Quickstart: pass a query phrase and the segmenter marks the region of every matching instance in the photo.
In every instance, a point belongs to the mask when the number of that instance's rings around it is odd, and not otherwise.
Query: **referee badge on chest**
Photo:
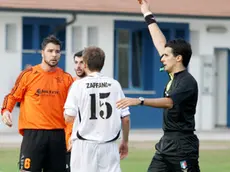
[[[187,162],[184,160],[185,161],[180,161],[180,164],[182,172],[187,172],[188,168],[187,166]]]
[[[167,98],[169,95],[169,94],[166,90],[165,95]]]

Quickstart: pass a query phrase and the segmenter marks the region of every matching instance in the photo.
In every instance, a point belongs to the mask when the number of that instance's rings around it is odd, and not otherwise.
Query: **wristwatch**
[[[140,105],[143,105],[144,103],[144,98],[143,97],[139,97],[140,102],[141,101]]]

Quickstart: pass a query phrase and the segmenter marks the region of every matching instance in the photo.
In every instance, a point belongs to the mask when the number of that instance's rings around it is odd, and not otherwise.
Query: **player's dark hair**
[[[44,50],[47,45],[47,44],[52,43],[56,45],[59,45],[61,49],[62,44],[61,46],[61,41],[53,35],[51,35],[43,39],[43,41],[41,45],[42,50]]]
[[[175,57],[179,55],[183,56],[182,57],[182,62],[185,68],[186,67],[187,67],[190,61],[192,53],[191,46],[188,42],[183,39],[174,39],[176,40],[171,40],[166,43],[165,47],[169,47],[172,48],[172,53],[174,56]]]
[[[83,51],[83,50],[79,51],[78,52],[74,54],[73,58],[75,59],[76,55],[78,57],[82,57]]]
[[[105,58],[105,54],[103,50],[98,47],[92,46],[89,47],[84,49],[83,54],[83,59],[84,61],[87,65],[90,71],[98,71],[100,72],[104,65]]]

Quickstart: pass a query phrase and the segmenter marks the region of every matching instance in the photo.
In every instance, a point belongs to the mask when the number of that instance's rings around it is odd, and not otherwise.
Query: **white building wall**
[[[0,92],[0,100],[2,103],[3,99],[3,95],[7,93],[11,88],[14,83],[15,78],[16,80],[16,74],[17,76],[20,72],[21,64],[21,46],[22,48],[21,40],[22,34],[21,36],[22,31],[21,26],[21,17],[15,16],[10,16],[2,14],[0,14],[0,56],[1,66],[0,68],[1,72],[0,77],[1,81]],[[8,52],[5,48],[6,36],[5,28],[6,24],[10,24],[14,22],[17,26],[16,40],[15,41],[17,42],[16,47],[16,51],[12,52]]]
[[[199,130],[209,130],[215,127],[215,115],[216,110],[214,93],[210,92],[204,93],[204,86],[211,86],[215,81],[214,68],[215,70],[215,59],[214,48],[230,48],[230,25],[230,21],[222,20],[192,19],[170,18],[159,17],[157,18],[158,22],[182,22],[190,24],[192,46],[195,50],[189,69],[196,79],[197,79],[200,91],[196,117],[196,128]],[[21,69],[22,49],[21,51],[22,43],[22,16],[64,17],[71,21],[72,17],[70,14],[54,14],[22,13],[14,13],[0,12],[0,55],[1,67],[0,78],[1,82],[0,93],[0,101],[2,102],[6,92],[8,91],[16,77],[20,73]],[[114,20],[134,20],[143,21],[143,17],[115,16],[85,15],[77,15],[77,21],[67,28],[66,37],[67,42],[66,57],[66,71],[74,75],[72,58],[73,54],[72,48],[72,39],[78,39],[73,37],[72,32],[72,26],[78,26],[82,28],[82,47],[77,47],[80,49],[87,46],[88,33],[87,32],[88,27],[96,26],[98,31],[98,46],[104,50],[106,54],[106,59],[105,66],[102,72],[109,76],[113,77],[113,71],[114,59],[113,55],[114,53],[113,49],[114,45]],[[5,51],[5,26],[9,21],[17,24],[17,51],[13,53]],[[213,24],[225,26],[228,30],[227,33],[222,34],[216,33],[209,33],[206,31],[206,27]],[[211,77],[206,78],[204,74],[204,69],[203,65],[204,63],[210,63],[211,68],[205,68],[206,73]],[[227,67],[221,70],[227,71]]]
[[[227,115],[227,111],[228,101],[227,103],[229,93],[228,88],[228,72],[226,72],[228,69],[228,49],[217,49],[215,50],[216,62],[216,71],[219,71],[215,73],[216,78],[215,87],[216,95],[215,93],[216,99],[215,103],[216,109],[216,113],[215,118],[217,126],[222,127],[222,126],[226,126],[227,122]]]
[[[74,39],[71,32],[73,27],[77,26],[82,28],[83,39],[82,42],[82,47],[76,47],[76,49],[81,49],[88,46],[88,36],[87,31],[88,27],[92,27],[96,26],[98,29],[98,44],[97,46],[101,47],[105,52],[106,56],[105,65],[102,71],[104,73],[108,76],[113,77],[113,68],[114,64],[113,62],[113,58],[114,50],[113,52],[114,42],[114,27],[113,23],[114,23],[111,17],[104,17],[102,16],[100,17],[92,15],[77,15],[77,21],[67,28],[67,57],[73,57],[74,52],[72,52],[70,48],[72,45],[71,46],[72,39]],[[65,63],[67,64],[67,71],[72,74],[74,75],[73,66],[73,61],[69,60]]]

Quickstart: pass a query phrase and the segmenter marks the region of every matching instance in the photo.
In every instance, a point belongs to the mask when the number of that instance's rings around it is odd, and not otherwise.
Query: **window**
[[[66,64],[66,56],[65,52],[66,38],[66,27],[62,27],[66,25],[66,18],[60,18],[54,17],[56,18],[42,17],[22,17],[22,29],[23,33],[22,38],[22,45],[23,49],[22,54],[22,70],[26,64],[29,64],[34,65],[40,63],[41,59],[41,44],[45,37],[46,37],[51,34],[54,34],[62,43],[62,56],[59,62],[58,66],[65,70]]]
[[[78,26],[73,26],[72,29],[72,51],[73,53],[77,51],[80,51],[83,47],[83,46],[82,39],[83,41],[82,35],[83,35],[82,31],[82,27]]]
[[[118,69],[118,80],[123,88],[128,88],[129,86],[129,35],[130,37],[129,32],[128,30],[119,30],[118,33]]]
[[[114,46],[114,76],[120,83],[126,94],[138,94],[142,95],[151,94],[155,94],[160,97],[164,88],[165,84],[168,80],[168,75],[164,72],[159,72],[159,70],[162,65],[159,54],[156,49],[152,41],[149,31],[144,22],[124,21],[115,21]],[[165,36],[167,41],[174,39],[178,37],[188,39],[188,35],[189,29],[188,24],[162,23],[159,23],[159,26]]]
[[[88,37],[88,41],[86,42],[88,42],[88,46],[98,46],[98,28],[96,27],[88,27],[87,33]]]
[[[39,25],[39,43],[38,47],[39,45],[38,49],[42,48],[41,47],[41,43],[43,42],[43,39],[47,37],[48,36],[49,36],[51,29],[50,31],[50,26],[48,25]]]
[[[129,86],[129,41],[130,37],[129,32],[128,30],[119,30],[118,33],[118,67],[118,80],[123,88],[128,88]]]
[[[132,39],[132,86],[135,88],[141,88],[142,84],[141,83],[141,79],[142,63],[141,59],[142,55],[142,32],[140,31],[136,31],[138,32],[133,32]]]
[[[23,24],[23,50],[32,50],[33,48],[33,30],[34,32],[33,28],[33,25],[29,24]]]
[[[166,41],[169,41],[170,40],[171,32],[170,34],[170,29],[161,29],[161,30],[164,35],[166,39]]]
[[[16,52],[17,48],[17,28],[16,24],[6,24],[5,28],[6,38],[6,43],[5,47],[6,51],[12,52]]]
[[[117,29],[117,55],[118,53],[117,60],[118,65],[117,78],[118,80],[121,84],[122,88],[129,89],[141,89],[142,85],[141,75],[142,67],[142,59],[141,61],[142,53],[142,31],[131,32],[128,30],[123,29],[119,29],[118,31]]]
[[[184,38],[185,36],[185,30],[183,29],[177,29],[175,32],[175,38]]]
[[[66,30],[64,29],[59,30],[56,34],[57,38],[61,41],[62,45],[61,50],[64,51],[66,50],[66,39],[65,41],[66,37]]]

